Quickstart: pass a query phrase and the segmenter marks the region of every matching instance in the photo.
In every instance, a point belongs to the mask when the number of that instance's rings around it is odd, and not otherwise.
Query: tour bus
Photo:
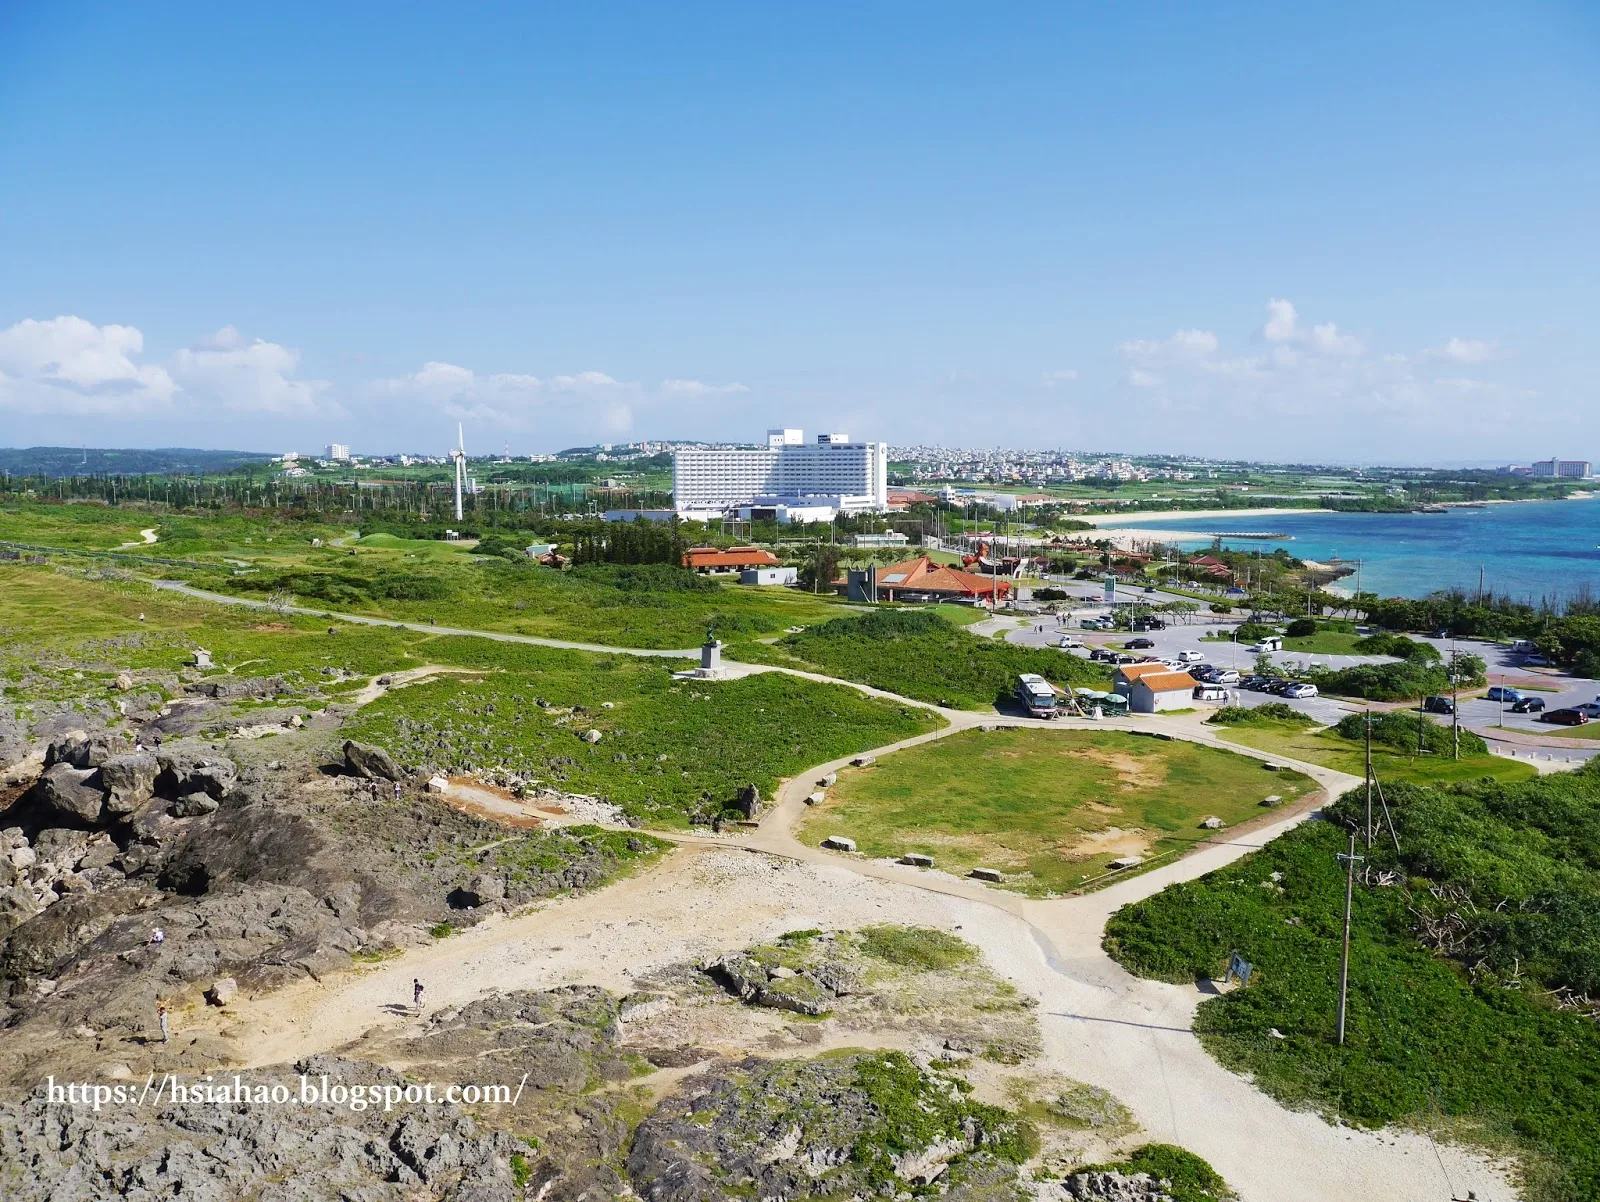
[[[1026,673],[1018,676],[1014,689],[1015,698],[1026,710],[1030,717],[1053,718],[1056,714],[1056,696],[1053,687],[1041,676],[1031,673]]]

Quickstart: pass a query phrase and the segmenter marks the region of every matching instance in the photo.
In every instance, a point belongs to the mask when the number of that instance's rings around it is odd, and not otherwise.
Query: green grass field
[[[797,668],[853,681],[926,702],[980,711],[1007,704],[1018,673],[1035,672],[1061,687],[1084,685],[1104,688],[1111,674],[1100,665],[1053,649],[1032,648],[974,635],[952,626],[930,610],[877,609],[865,614],[832,620],[769,644],[742,642],[729,648],[730,658]]]
[[[1315,635],[1296,638],[1285,638],[1283,646],[1285,651],[1299,652],[1313,654],[1354,655],[1362,653],[1355,650],[1354,645],[1364,636],[1336,631],[1319,630]]]
[[[1364,743],[1345,739],[1329,730],[1307,730],[1280,724],[1223,728],[1217,733],[1224,740],[1360,776],[1365,774]],[[1490,778],[1507,782],[1525,780],[1537,774],[1531,765],[1492,755],[1465,756],[1458,761],[1433,755],[1413,756],[1375,745],[1373,763],[1380,781],[1445,784]]]
[[[9,504],[0,506],[0,540],[88,550],[111,550],[125,543],[141,541],[140,529],[160,526],[160,515],[136,510],[115,509],[93,504]]]
[[[143,668],[180,669],[196,645],[210,649],[219,671],[244,676],[282,676],[292,687],[317,689],[325,699],[348,693],[380,673],[432,665],[473,669],[483,675],[446,678],[395,690],[362,711],[343,734],[379,741],[412,768],[451,771],[498,768],[539,778],[552,788],[601,795],[656,825],[681,825],[690,815],[710,820],[752,782],[769,796],[779,779],[809,766],[936,728],[942,720],[925,710],[871,699],[848,687],[815,683],[775,672],[722,683],[678,682],[670,674],[690,661],[570,651],[384,627],[333,624],[308,617],[284,617],[191,599],[135,581],[90,579],[37,566],[0,566],[0,681],[25,683],[25,689],[7,689],[0,707],[21,700],[103,700],[117,671]],[[579,737],[590,728],[602,731],[601,743],[590,745]]]
[[[1107,731],[1005,729],[962,733],[890,755],[869,768],[845,771],[823,806],[806,818],[798,837],[811,845],[834,833],[854,838],[860,851],[873,857],[897,857],[913,851],[933,856],[936,867],[963,875],[979,865],[1005,871],[1009,887],[1034,895],[1066,892],[1104,874],[1111,860],[1134,853],[1149,858],[1177,854],[1210,833],[1199,829],[1200,820],[1214,814],[1231,827],[1269,812],[1260,803],[1272,793],[1290,803],[1315,787],[1307,777],[1293,772],[1267,773],[1259,760],[1185,742]]]

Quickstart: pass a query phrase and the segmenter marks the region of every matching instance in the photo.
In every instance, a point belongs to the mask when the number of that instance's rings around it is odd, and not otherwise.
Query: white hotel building
[[[685,517],[717,517],[734,510],[744,517],[775,517],[779,522],[829,520],[838,512],[884,511],[888,509],[887,444],[880,442],[852,442],[845,433],[819,434],[815,443],[807,444],[800,429],[768,430],[766,448],[679,448],[674,455],[674,506]]]

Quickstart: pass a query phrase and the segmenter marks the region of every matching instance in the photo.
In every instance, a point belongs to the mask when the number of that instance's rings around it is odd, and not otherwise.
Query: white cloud
[[[1355,356],[1361,355],[1365,349],[1361,341],[1353,336],[1341,334],[1336,324],[1330,322],[1313,326],[1309,343],[1314,349],[1325,354]]]
[[[1273,298],[1267,302],[1268,317],[1263,330],[1264,337],[1271,342],[1291,341],[1297,337],[1297,310],[1293,303],[1285,299]]]
[[[478,374],[469,368],[432,360],[410,375],[371,381],[366,390],[373,395],[421,402],[438,408],[452,418],[512,429],[527,429],[557,413],[598,419],[597,427],[611,433],[623,433],[633,426],[633,412],[624,399],[633,388],[601,372],[589,371],[543,379],[529,374],[511,373]]]
[[[1493,341],[1466,339],[1452,337],[1444,345],[1429,352],[1433,357],[1446,359],[1461,363],[1478,363],[1486,361],[1493,357],[1498,345]]]
[[[292,378],[298,367],[300,352],[259,338],[248,339],[232,326],[225,326],[206,340],[178,351],[172,359],[173,374],[194,401],[215,405],[236,413],[301,415],[338,407],[323,406],[322,400],[329,386],[326,381]]]
[[[1134,386],[1142,388],[1154,388],[1162,383],[1161,377],[1156,374],[1140,368],[1132,368],[1128,373],[1128,380]]]
[[[167,408],[178,389],[170,374],[161,365],[137,362],[143,350],[143,334],[135,327],[118,325],[97,326],[81,317],[63,315],[46,321],[26,319],[0,332],[0,409],[48,415],[77,416],[109,416],[143,414]]]
[[[666,394],[685,396],[701,396],[717,394],[732,394],[749,392],[748,388],[741,383],[735,382],[718,385],[711,385],[695,379],[666,379],[661,382],[661,391]]]
[[[1122,343],[1119,348],[1124,355],[1132,358],[1147,359],[1165,356],[1179,358],[1199,358],[1213,353],[1219,348],[1219,340],[1214,332],[1197,329],[1179,329],[1170,337],[1161,341],[1143,340],[1129,340]]]

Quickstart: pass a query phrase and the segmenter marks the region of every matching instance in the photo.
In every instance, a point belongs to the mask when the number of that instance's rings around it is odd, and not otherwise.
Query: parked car
[[[1430,696],[1424,699],[1423,708],[1426,712],[1440,714],[1451,715],[1455,713],[1456,708],[1451,698],[1440,696]]]
[[[1514,688],[1499,686],[1492,686],[1487,690],[1486,699],[1490,701],[1506,703],[1514,703],[1522,699],[1523,695],[1520,691]]]
[[[1274,695],[1283,696],[1288,696],[1292,689],[1299,687],[1299,683],[1291,680],[1279,680],[1270,685],[1266,691]]]
[[[1591,720],[1600,718],[1600,702],[1591,702],[1589,703],[1584,703],[1571,707]]]
[[[1112,655],[1111,662],[1115,665],[1125,665],[1140,662],[1138,657],[1131,654],[1118,652]]]
[[[1088,656],[1090,660],[1098,662],[1112,662],[1115,653],[1107,649],[1098,647],[1090,650]]]
[[[1193,664],[1198,663],[1204,660],[1204,653],[1198,650],[1192,649],[1187,649],[1179,652],[1179,657],[1180,661],[1186,664]]]
[[[1144,586],[1143,592],[1146,594],[1152,594],[1156,591],[1155,587],[1151,585]]]
[[[1141,637],[1129,640],[1126,644],[1126,647],[1131,650],[1136,649],[1150,649],[1155,647],[1155,643],[1152,639]]]
[[[1305,699],[1319,696],[1317,687],[1308,683],[1294,683],[1284,690],[1282,696],[1293,699]]]
[[[1585,714],[1574,708],[1562,708],[1545,711],[1541,716],[1541,720],[1546,723],[1567,726],[1574,726],[1586,724],[1590,720]]]
[[[1550,666],[1551,662],[1547,657],[1537,654],[1528,654],[1522,661],[1525,666],[1534,667],[1539,667]]]
[[[1545,709],[1545,700],[1535,696],[1521,696],[1511,707],[1511,712],[1515,714],[1532,713],[1542,713]]]
[[[1260,675],[1251,675],[1243,678],[1240,682],[1241,687],[1253,691],[1263,691],[1274,678]]]
[[[1235,685],[1240,683],[1240,675],[1238,671],[1233,669],[1221,669],[1213,674],[1213,679],[1218,683],[1224,685]]]

